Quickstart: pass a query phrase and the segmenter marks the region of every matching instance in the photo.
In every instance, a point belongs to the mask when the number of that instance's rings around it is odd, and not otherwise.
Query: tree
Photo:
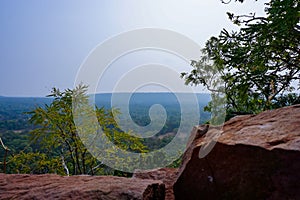
[[[3,146],[4,151],[5,151],[3,159],[3,163],[0,163],[1,164],[3,164],[3,172],[6,173],[6,160],[8,152],[9,151],[10,151],[8,147],[4,145],[3,141],[2,140],[0,136],[0,143],[2,148]]]
[[[73,89],[67,89],[62,92],[54,87],[49,97],[53,98],[52,104],[39,107],[28,113],[31,115],[30,122],[38,127],[31,132],[31,141],[39,144],[40,148],[39,152],[20,153],[12,157],[11,167],[17,172],[26,173],[53,173],[77,175],[78,174],[95,174],[114,173],[114,170],[108,168],[90,154],[80,139],[75,125],[73,119],[72,106],[80,101],[87,102],[89,97],[86,93],[88,86],[80,85]],[[86,106],[83,111],[91,114],[96,112],[98,122],[109,139],[114,141],[115,144],[124,149],[139,152],[146,152],[145,147],[140,140],[119,129],[113,115],[115,109],[107,110],[98,107]],[[127,175],[125,172],[120,175]]]
[[[257,16],[253,13],[237,16],[232,13],[227,13],[230,20],[235,24],[240,27],[239,31],[234,32],[230,32],[225,29],[222,30],[218,37],[212,37],[207,41],[204,49],[202,50],[204,55],[199,61],[192,61],[193,70],[189,73],[182,73],[182,77],[186,79],[186,84],[203,84],[211,90],[210,85],[211,73],[215,70],[221,73],[221,77],[224,82],[227,104],[227,110],[231,113],[254,113],[269,109],[275,108],[286,103],[277,103],[285,98],[287,93],[294,92],[299,89],[300,71],[300,26],[299,22],[300,16],[300,5],[298,0],[270,0],[265,7],[266,17]],[[294,95],[294,100],[289,99],[290,104],[299,102],[299,95]],[[243,0],[238,1],[243,2]]]

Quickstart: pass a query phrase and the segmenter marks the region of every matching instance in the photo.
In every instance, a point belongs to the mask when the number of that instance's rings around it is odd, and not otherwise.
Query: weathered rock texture
[[[201,126],[195,128],[191,136],[190,143],[185,152],[182,165],[179,171],[178,177],[174,186],[174,192],[176,199],[300,199],[300,104],[271,111],[267,111],[257,115],[249,115],[236,117],[226,122],[219,136],[217,134],[217,128],[210,127],[205,135],[201,136],[207,127]],[[199,149],[209,143],[213,137],[216,142],[214,147],[206,157],[199,159]]]
[[[148,199],[146,200],[155,199],[164,199],[165,191],[164,185],[161,181],[145,180],[134,178],[127,178],[107,176],[78,176],[64,177],[52,174],[40,175],[10,175],[0,174],[0,199],[79,199],[102,199],[106,200],[111,199]]]
[[[168,200],[173,200],[174,198],[173,189],[173,185],[177,177],[178,171],[178,169],[172,168],[161,168],[159,169],[150,170],[146,170],[140,171],[141,170],[136,170],[133,176],[133,177],[142,179],[161,180],[165,185],[166,190],[165,195],[165,199]]]

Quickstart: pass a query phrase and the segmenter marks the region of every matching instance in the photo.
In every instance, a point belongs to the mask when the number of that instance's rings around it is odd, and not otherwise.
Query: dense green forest
[[[20,153],[31,157],[25,159],[29,159],[43,160],[38,156],[44,156],[35,154],[38,152],[46,152],[43,145],[41,145],[41,139],[37,141],[32,139],[32,134],[30,133],[40,129],[41,124],[29,123],[34,113],[29,113],[39,108],[47,108],[53,103],[54,97],[53,96],[46,98],[25,98],[3,97],[0,98],[0,136],[5,146],[9,148],[8,156],[6,159],[7,162],[6,173],[15,173],[19,172],[11,170],[13,160],[12,157],[19,158]],[[151,121],[149,114],[150,107],[155,104],[159,104],[163,106],[166,112],[167,116],[166,122],[161,130],[156,133],[154,137],[143,139],[142,143],[150,150],[159,149],[167,144],[172,140],[176,133],[180,124],[181,116],[180,104],[177,99],[175,94],[169,93],[134,93],[131,98],[129,103],[130,117],[132,118],[133,122],[142,127],[148,125]],[[210,114],[202,110],[210,99],[210,94],[197,94],[201,116],[198,123],[204,123],[209,120]],[[96,107],[108,110],[112,109],[111,100],[112,94],[108,93],[106,94],[99,94],[95,95],[95,103]],[[121,94],[116,94],[118,102],[116,108],[124,106],[123,96],[127,94],[119,93]],[[0,161],[3,164],[5,152],[4,148],[0,147]],[[161,116],[158,112],[154,117],[154,120],[161,120]],[[189,100],[191,94],[186,94],[186,102],[180,102],[188,104]],[[59,149],[53,150],[55,154],[59,155]],[[124,127],[130,131],[131,127]],[[1,171],[4,170],[2,164]]]
[[[37,98],[33,97],[31,98],[9,97],[0,97],[0,136],[5,144],[10,150],[9,155],[14,154],[22,151],[29,152],[34,150],[39,147],[34,144],[29,142],[29,132],[35,128],[35,126],[29,123],[30,116],[25,113],[34,109],[38,106],[45,106],[43,105],[48,104],[53,100],[50,98]],[[0,151],[0,162],[3,162],[4,150],[1,146]]]

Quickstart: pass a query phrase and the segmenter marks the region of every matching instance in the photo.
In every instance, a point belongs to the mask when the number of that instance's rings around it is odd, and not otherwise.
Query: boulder
[[[143,179],[158,180],[162,181],[165,185],[166,190],[165,195],[165,199],[168,200],[173,200],[174,198],[173,189],[173,185],[177,177],[178,171],[178,169],[176,168],[158,168],[160,169],[146,170],[136,170],[134,173],[133,177]]]
[[[106,199],[104,200],[113,199],[111,200],[120,199],[136,199],[134,200],[143,199],[151,200],[150,199],[160,200],[165,198],[165,185],[160,181],[138,179],[136,178],[128,178],[108,176],[75,176],[65,177],[52,174],[38,175],[21,175],[14,174],[8,175],[4,174],[0,174],[0,199]]]
[[[207,128],[207,125],[195,127],[190,137],[190,141],[184,154],[182,164],[179,170],[177,179],[173,187],[175,196],[175,199],[261,199],[299,199],[300,195],[300,105],[296,105],[274,110],[266,111],[256,115],[248,115],[235,117],[225,123],[223,127],[211,127]],[[205,157],[199,156],[199,150],[210,144],[214,144],[215,141],[215,145]]]

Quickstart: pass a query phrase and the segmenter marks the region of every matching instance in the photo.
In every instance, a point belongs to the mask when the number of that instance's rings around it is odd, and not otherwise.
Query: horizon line
[[[149,93],[147,94],[159,93],[163,93],[174,94],[178,93],[193,94],[211,94],[208,92],[176,92],[160,91],[148,91],[150,92],[144,91],[146,92],[134,92],[131,94],[142,94]],[[0,95],[0,98],[48,98],[47,95],[43,96],[12,96]],[[132,92],[127,92],[123,91],[125,92],[105,92],[91,93],[87,95],[107,94],[127,94]]]

